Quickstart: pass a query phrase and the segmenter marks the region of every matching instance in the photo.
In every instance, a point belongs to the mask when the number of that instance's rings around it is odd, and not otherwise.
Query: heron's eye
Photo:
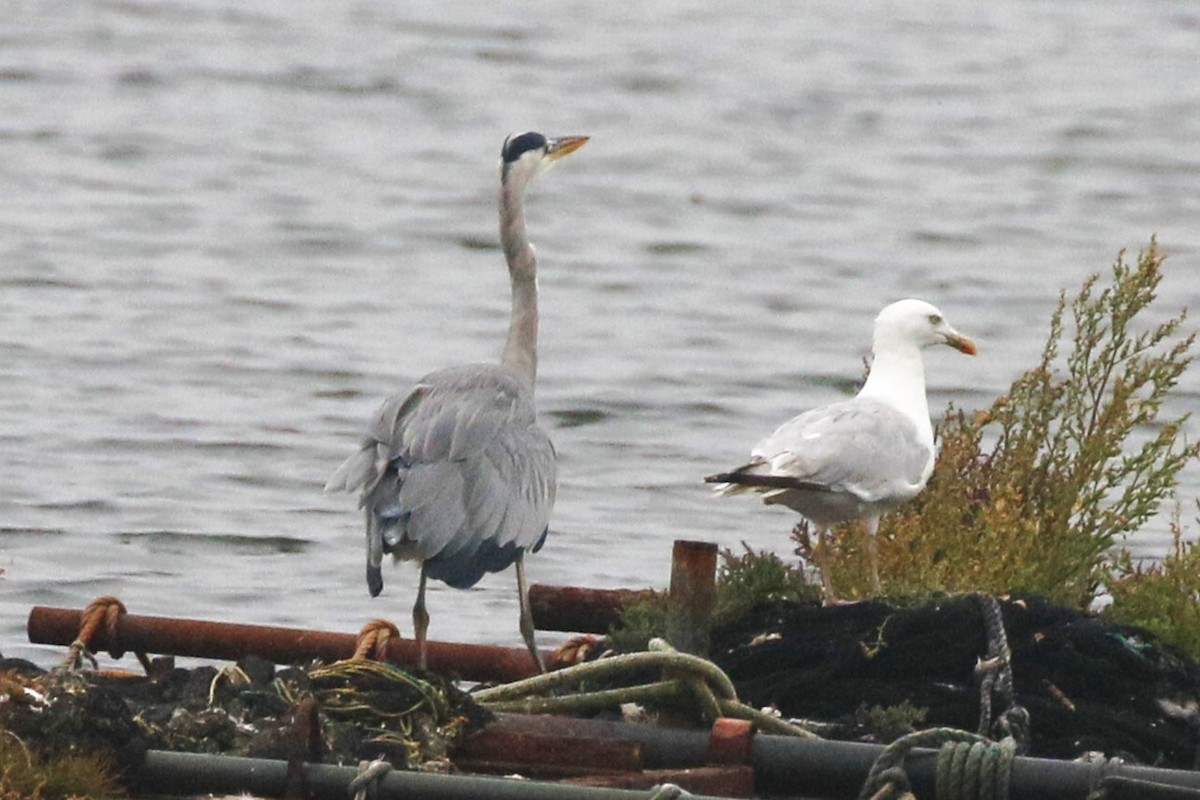
[[[928,318],[930,323],[935,326],[942,324],[943,318],[939,315],[935,314],[931,314]]]

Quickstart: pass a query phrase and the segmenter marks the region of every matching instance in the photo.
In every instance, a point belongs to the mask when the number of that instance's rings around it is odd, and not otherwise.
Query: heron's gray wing
[[[933,456],[932,449],[922,441],[916,426],[904,415],[888,405],[871,400],[856,398],[803,413],[787,422],[756,446],[752,453],[758,465],[753,472],[794,478],[801,482],[827,487],[832,491],[848,492],[866,501],[873,502],[895,496],[915,493],[924,485]]]
[[[537,545],[547,527],[556,492],[556,462],[553,448],[546,434],[534,426],[503,426],[482,450],[460,459],[413,464],[399,489],[399,506],[408,514],[406,537],[415,543],[421,558],[471,558],[485,542],[494,547],[514,546],[523,550]]]
[[[554,499],[556,472],[554,452],[547,435],[536,426],[536,413],[528,386],[504,368],[491,365],[472,365],[430,373],[409,393],[388,399],[377,414],[359,452],[344,462],[326,488],[361,490],[361,504],[369,511],[368,536],[376,529],[378,539],[388,530],[396,534],[393,546],[406,541],[420,558],[472,559],[482,546],[502,547],[515,557],[519,550],[537,545],[544,534]]]
[[[535,425],[536,416],[531,397],[522,383],[501,367],[481,364],[442,370],[427,375],[408,393],[395,395],[385,400],[373,418],[359,450],[342,464],[326,484],[325,491],[361,491],[364,503],[391,464],[398,459],[407,465],[459,459],[480,451],[502,427]]]

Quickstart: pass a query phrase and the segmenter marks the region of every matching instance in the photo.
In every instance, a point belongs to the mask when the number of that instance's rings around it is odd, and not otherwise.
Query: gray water
[[[507,278],[496,242],[494,197],[499,144],[513,130],[592,135],[593,141],[532,187],[528,221],[542,261],[541,415],[561,454],[559,498],[547,547],[528,564],[532,581],[608,587],[665,585],[673,538],[784,548],[794,516],[743,498],[712,500],[699,477],[739,462],[756,440],[792,414],[854,391],[877,308],[904,295],[932,300],[982,348],[974,360],[944,348],[926,356],[931,408],[985,406],[1038,357],[1056,296],[1156,234],[1169,256],[1157,318],[1200,304],[1200,11],[1193,2],[790,3],[526,4],[462,2],[9,2],[0,17],[0,650],[49,663],[60,651],[26,644],[22,625],[32,604],[81,607],[98,594],[118,594],[133,612],[351,631],[380,615],[407,629],[416,573],[390,568],[384,595],[372,601],[364,588],[361,522],[352,498],[320,491],[382,398],[436,367],[497,357],[507,321]],[[515,593],[510,572],[466,592],[431,588],[432,638],[517,644]],[[1200,370],[1192,369],[1167,414],[1197,406]],[[1149,555],[1166,547],[1166,520],[1158,520],[1133,547]],[[1180,494],[1200,498],[1200,470],[1188,470]]]

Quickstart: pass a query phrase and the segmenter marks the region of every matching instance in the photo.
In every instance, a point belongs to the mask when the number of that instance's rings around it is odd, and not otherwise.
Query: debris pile
[[[450,682],[430,674],[417,675],[384,663],[358,659],[323,665],[282,668],[250,656],[229,667],[163,668],[152,677],[127,672],[56,670],[46,672],[26,662],[0,660],[0,726],[32,753],[86,755],[114,765],[120,771],[137,767],[147,749],[232,755],[345,765],[382,757],[401,769],[447,770],[447,751],[465,735],[492,717]]]
[[[979,604],[968,596],[940,599],[920,607],[905,608],[874,601],[821,608],[814,604],[783,602],[760,606],[738,621],[713,632],[713,657],[734,682],[740,697],[751,705],[776,707],[787,719],[837,721],[837,726],[820,730],[830,737],[883,739],[863,727],[945,726],[971,731],[979,727],[981,699],[976,669],[989,650]],[[1200,666],[1141,630],[1033,599],[1000,601],[1017,703],[1029,713],[1029,755],[1072,760],[1096,752],[1141,764],[1182,769],[1196,769],[1200,739]]]

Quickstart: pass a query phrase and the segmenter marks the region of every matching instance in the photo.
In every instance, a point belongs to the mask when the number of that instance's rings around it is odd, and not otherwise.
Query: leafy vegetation
[[[754,550],[743,542],[743,554],[739,556],[728,550],[722,552],[717,578],[718,585],[717,604],[715,615],[718,623],[739,618],[758,604],[783,600],[819,600],[820,588],[807,582],[801,571],[787,564],[775,553]]]
[[[606,645],[618,653],[645,651],[651,638],[665,636],[667,627],[668,605],[668,595],[664,592],[641,597],[625,604],[622,609],[619,622],[610,629],[606,636]]]
[[[1105,612],[1119,621],[1140,626],[1181,648],[1195,658],[1200,658],[1200,545],[1184,540],[1184,532],[1177,512],[1172,523],[1172,549],[1161,561],[1148,566],[1136,564],[1126,551],[1117,559],[1117,575],[1109,587],[1113,602]]]

